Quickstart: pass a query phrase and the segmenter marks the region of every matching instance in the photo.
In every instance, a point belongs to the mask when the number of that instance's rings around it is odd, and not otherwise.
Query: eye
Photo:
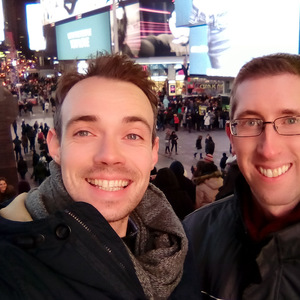
[[[129,134],[125,137],[129,140],[138,140],[142,138],[139,136],[139,135],[131,133],[132,134]]]
[[[245,122],[245,126],[252,127],[261,125],[260,124],[259,120],[260,121],[261,120],[254,119],[250,119],[246,121]]]
[[[299,122],[299,118],[291,117],[287,117],[289,118],[286,118],[284,123],[288,125],[292,125],[295,124]]]
[[[76,132],[75,136],[86,137],[86,136],[90,136],[92,134],[88,131],[83,130]]]

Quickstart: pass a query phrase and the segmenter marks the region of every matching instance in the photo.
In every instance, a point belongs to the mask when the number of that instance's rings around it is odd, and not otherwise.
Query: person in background
[[[87,74],[65,73],[60,79],[56,93],[56,109],[54,117],[54,127],[49,130],[47,137],[49,152],[53,159],[50,164],[50,176],[37,188],[33,189],[27,194],[21,194],[8,206],[0,211],[0,290],[2,299],[11,299],[16,295],[23,299],[159,299],[191,299],[194,288],[188,280],[180,282],[183,277],[183,268],[188,246],[182,225],[166,198],[149,180],[149,176],[158,159],[159,140],[156,134],[157,97],[154,91],[154,84],[141,66],[124,55],[103,55],[89,61]]]
[[[13,141],[15,154],[16,156],[16,161],[18,161],[20,156],[22,156],[21,149],[22,142],[20,140],[18,136],[17,135]]]
[[[21,179],[24,180],[25,178],[25,176],[28,171],[28,166],[26,160],[24,160],[23,156],[20,156],[19,160],[17,164],[17,170],[19,174]]]
[[[171,152],[172,154],[173,148],[175,148],[175,152],[176,156],[178,154],[177,149],[178,141],[177,143],[178,138],[177,134],[174,132],[176,131],[172,131],[172,132],[170,136],[170,140],[172,145],[171,148]]]
[[[225,152],[222,154],[222,157],[220,161],[220,164],[221,172],[224,174],[226,166],[226,162],[228,158]]]
[[[213,155],[215,150],[215,144],[211,136],[209,135],[211,134],[207,134],[207,136],[205,140],[205,152],[206,154],[210,154]]]
[[[281,53],[251,59],[242,67],[233,84],[230,103],[230,121],[226,130],[232,145],[232,153],[236,155],[237,164],[241,173],[236,180],[234,194],[190,214],[183,223],[189,238],[190,250],[196,261],[199,291],[204,297],[212,299],[252,300],[281,299],[298,299],[300,295],[299,277],[300,273],[300,187],[299,183],[300,169],[300,56]]]
[[[13,200],[16,195],[16,192],[13,186],[8,184],[7,181],[8,180],[4,177],[0,177],[0,207],[2,208],[7,205]]]
[[[165,154],[171,154],[170,147],[170,142],[171,130],[169,129],[166,130],[165,139]]]
[[[25,156],[28,152],[28,141],[29,143],[27,135],[22,133],[21,139],[22,147],[23,145],[23,149]]]
[[[202,151],[201,153],[202,147],[202,135],[199,135],[196,141],[196,152],[194,153],[194,157],[195,159],[199,151],[200,159],[204,158],[202,156]]]
[[[219,188],[223,185],[223,181],[222,174],[218,169],[216,165],[211,161],[200,160],[197,163],[195,170],[193,174],[193,181],[196,186],[196,203],[195,208],[197,209],[203,206],[211,203],[215,201]]]
[[[186,191],[188,194],[193,203],[193,205],[195,205],[196,195],[196,187],[192,181],[188,178],[185,176],[185,172],[184,167],[180,161],[173,161],[170,165],[169,169],[170,168],[172,170],[176,177],[178,182],[181,189]]]
[[[194,210],[194,204],[190,198],[187,192],[181,188],[177,179],[173,171],[169,168],[162,168],[159,169],[155,178],[153,181],[153,184],[162,191],[170,203],[174,211],[179,219],[183,220],[185,216],[186,216]]]

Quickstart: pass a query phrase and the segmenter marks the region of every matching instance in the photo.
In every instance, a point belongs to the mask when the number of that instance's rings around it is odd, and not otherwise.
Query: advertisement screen
[[[60,21],[82,14],[98,9],[103,7],[112,5],[113,0],[66,0],[62,1],[48,0],[40,0],[40,5],[41,3],[43,25],[54,23]]]
[[[46,49],[46,42],[45,38],[43,34],[43,25],[41,15],[41,5],[37,3],[38,4],[26,4],[26,11],[27,29],[29,40],[29,49],[37,51]]]
[[[251,0],[246,1],[234,0],[217,0],[205,1],[193,0],[189,17],[181,21],[181,25],[187,23],[190,27],[190,74],[195,75],[221,76],[224,77],[235,77],[237,73],[243,64],[255,57],[273,53],[281,52],[299,54],[299,18],[300,4],[298,0],[290,0],[286,6],[281,0]],[[181,2],[186,3],[186,0],[177,0],[176,3]]]
[[[61,60],[86,59],[90,58],[98,52],[104,51],[111,53],[110,21],[109,12],[103,12],[95,15],[80,19],[62,24],[56,26],[57,51],[58,59]]]

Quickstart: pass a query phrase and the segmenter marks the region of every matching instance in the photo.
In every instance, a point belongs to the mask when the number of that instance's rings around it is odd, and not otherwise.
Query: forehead
[[[108,79],[100,77],[90,77],[79,82],[71,88],[64,101],[62,107],[62,117],[63,123],[75,115],[99,115],[103,118],[110,116],[114,116],[115,117],[128,114],[138,114],[150,119],[153,118],[153,113],[149,99],[139,87],[131,83],[118,80]]]
[[[300,113],[300,77],[292,74],[280,74],[282,75],[269,76],[258,78],[245,80],[237,87],[236,94],[236,105],[233,118],[236,118],[247,111],[254,112],[261,114],[269,114],[267,113],[281,114],[285,111],[294,111]]]

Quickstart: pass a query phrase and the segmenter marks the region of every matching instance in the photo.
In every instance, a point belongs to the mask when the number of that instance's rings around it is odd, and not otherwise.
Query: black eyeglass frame
[[[287,119],[291,118],[291,119],[295,118],[299,118],[300,120],[300,115],[295,115],[293,116],[285,116],[274,119],[274,121],[264,121],[260,119],[256,118],[245,118],[235,119],[231,121],[227,121],[226,124],[229,128],[232,135],[232,136],[237,137],[256,137],[260,135],[261,135],[265,128],[265,125],[268,124],[272,124],[274,129],[277,133],[278,134],[284,136],[295,136],[300,135],[300,131],[299,129],[299,133],[290,133],[292,134],[281,133],[278,131],[278,127],[276,127],[276,121],[283,119]],[[236,122],[236,121],[240,121],[238,120],[250,120],[261,121],[261,129],[260,133],[253,135],[237,135],[235,132],[234,134],[234,129],[233,129]]]

